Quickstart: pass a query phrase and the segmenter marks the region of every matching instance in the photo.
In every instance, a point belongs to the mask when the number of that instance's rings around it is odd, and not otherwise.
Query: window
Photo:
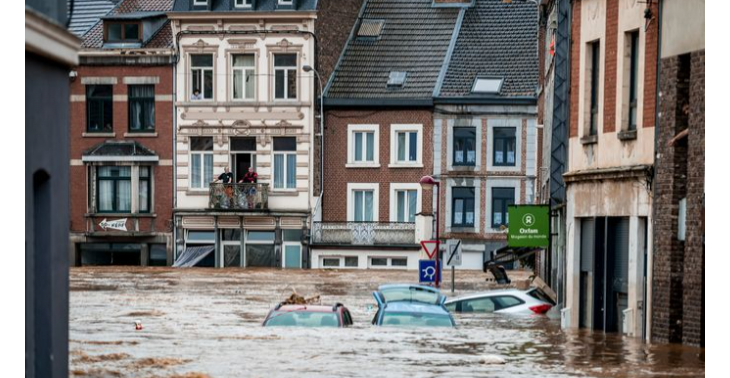
[[[139,196],[139,212],[144,213],[149,213],[151,210],[151,176],[150,172],[151,168],[146,166],[139,166],[139,186],[138,190]]]
[[[388,259],[386,258],[371,258],[371,266],[388,266]]]
[[[495,311],[495,304],[491,298],[475,298],[477,299],[466,300],[461,302],[461,312],[465,312],[468,313],[472,312],[483,313],[491,313]]]
[[[87,85],[86,90],[87,116],[87,132],[112,132],[113,128],[113,104],[112,85]]]
[[[454,127],[453,158],[453,165],[458,166],[476,166],[476,127]]]
[[[129,132],[153,132],[155,128],[155,108],[154,85],[130,85],[128,88],[129,94],[128,98],[129,116]]]
[[[252,5],[253,0],[235,0],[235,7],[246,8],[250,8]]]
[[[276,137],[273,142],[274,158],[274,189],[296,189],[296,137]]]
[[[391,130],[391,166],[405,165],[406,166],[420,165],[421,161],[422,131],[422,124],[416,124],[408,125],[406,124],[392,124],[390,128]]]
[[[232,55],[232,78],[233,82],[232,86],[233,96],[233,100],[251,100],[255,99],[255,84],[256,80],[255,71],[255,54],[248,54],[240,55]]]
[[[515,203],[515,188],[492,188],[492,228],[498,228],[501,226],[508,226],[509,222],[508,211],[508,206]]]
[[[415,222],[415,215],[417,211],[418,194],[417,190],[395,190],[396,200],[396,222]]]
[[[407,265],[407,258],[392,258],[391,261],[391,266],[404,267],[408,266]]]
[[[208,188],[210,182],[214,180],[213,173],[213,141],[212,137],[190,137],[191,161],[191,176],[190,174],[191,186],[194,189],[201,189]]]
[[[105,42],[141,42],[141,24],[136,22],[132,23],[126,22],[105,22],[106,29]]]
[[[357,37],[379,37],[382,30],[384,24],[384,20],[363,19],[357,33]]]
[[[494,159],[493,165],[497,166],[515,166],[516,162],[516,128],[510,127],[496,127],[493,129]]]
[[[375,220],[373,215],[374,209],[373,203],[374,199],[374,190],[353,190],[354,204],[354,222],[371,222]]]
[[[345,266],[348,267],[358,267],[359,265],[359,258],[356,256],[349,256],[345,257]]]
[[[197,6],[203,6],[207,5],[207,0],[194,0],[194,5]]]
[[[417,159],[417,132],[397,132],[397,162],[415,162]]]
[[[471,92],[477,93],[492,94],[497,94],[500,92],[503,80],[500,78],[476,78]]]
[[[297,95],[297,54],[274,54],[274,79],[275,99],[296,99]]]
[[[456,187],[452,189],[452,227],[473,227],[475,224],[475,191],[474,187]]]
[[[213,89],[214,85],[213,76],[213,54],[193,54],[191,57],[191,73],[192,87],[191,100],[209,100],[213,99]]]
[[[597,135],[598,124],[599,120],[599,86],[600,52],[600,44],[597,40],[596,42],[589,43],[590,57],[591,55],[590,64],[590,87],[589,85],[590,95],[589,120],[588,135],[592,136]]]
[[[387,83],[388,88],[389,87],[401,87],[403,86],[406,79],[407,73],[408,72],[400,71],[391,71],[389,74],[389,79]]]
[[[340,267],[340,258],[323,258],[322,262],[322,266],[325,267]]]
[[[356,132],[353,134],[354,138],[354,155],[353,160],[356,162],[374,162],[374,132]]]
[[[132,196],[131,173],[131,166],[101,166],[97,168],[97,208],[98,212],[112,212],[127,213],[132,211]]]
[[[394,257],[390,258],[386,257],[369,257],[370,267],[377,268],[386,268],[403,269],[407,267],[408,258],[402,257]]]
[[[628,33],[629,49],[630,56],[628,82],[629,82],[628,105],[628,121],[627,130],[636,130],[637,120],[637,87],[638,79],[639,37],[639,31]]]

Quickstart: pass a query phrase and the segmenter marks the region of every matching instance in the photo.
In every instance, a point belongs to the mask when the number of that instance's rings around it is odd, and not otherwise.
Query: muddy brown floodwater
[[[379,284],[417,281],[416,272],[351,270],[329,271],[311,270],[126,268],[72,268],[70,289],[70,376],[75,377],[375,377],[624,377],[704,377],[705,365],[704,349],[641,343],[637,340],[610,335],[562,331],[558,320],[545,317],[511,317],[496,315],[455,316],[458,326],[454,329],[400,329],[375,327],[370,324],[376,305],[371,293]],[[268,311],[294,290],[305,296],[320,294],[323,304],[344,303],[352,312],[356,326],[346,329],[262,328],[261,323]],[[489,287],[482,272],[457,272],[456,296],[475,292]],[[494,354],[506,360],[505,364],[493,365],[486,363]],[[135,332],[134,320],[140,320],[144,329]],[[527,273],[513,273],[514,278],[526,278]],[[451,296],[447,283],[444,293]],[[447,273],[444,281],[451,282]]]

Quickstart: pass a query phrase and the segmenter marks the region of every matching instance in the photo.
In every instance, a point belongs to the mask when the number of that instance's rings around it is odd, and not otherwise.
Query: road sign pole
[[[452,294],[454,293],[455,279],[455,268],[452,264],[451,278],[452,278],[451,288],[451,292]]]
[[[437,190],[437,206],[436,217],[437,215],[436,224],[436,263],[437,269],[436,273],[435,286],[436,288],[440,288],[440,267],[439,263],[440,241],[439,227],[440,221],[440,187],[439,183],[435,183]]]

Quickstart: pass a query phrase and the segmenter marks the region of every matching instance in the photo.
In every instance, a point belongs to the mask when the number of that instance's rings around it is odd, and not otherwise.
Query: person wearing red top
[[[256,185],[252,185],[257,183],[257,174],[254,170],[253,167],[249,167],[247,173],[245,173],[243,178],[238,182],[244,184],[244,191],[248,204],[248,208],[251,209],[255,207],[256,189]]]
[[[245,173],[243,178],[238,182],[241,183],[250,184],[257,183],[257,174],[253,169],[253,167],[249,167],[247,173]]]

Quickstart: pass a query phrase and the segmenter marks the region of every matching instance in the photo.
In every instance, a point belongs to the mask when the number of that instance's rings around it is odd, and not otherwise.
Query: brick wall
[[[107,140],[134,140],[155,152],[161,160],[172,161],[173,130],[172,73],[172,66],[81,66],[76,69],[78,76],[71,84],[72,101],[70,105],[70,159],[77,161],[81,159],[83,152]],[[118,83],[113,86],[113,95],[127,95],[128,87],[123,81],[124,77],[132,76],[159,77],[159,84],[155,84],[155,96],[166,95],[170,100],[155,101],[155,137],[124,137],[128,129],[128,106],[126,101],[115,100],[113,104],[113,137],[85,137],[87,111],[85,99],[86,86],[81,83],[83,77],[115,77]],[[169,165],[154,166],[153,187],[154,196],[152,213],[156,214],[156,218],[140,220],[140,231],[171,232],[173,197],[173,167]],[[87,232],[86,216],[88,196],[87,177],[87,166],[72,165],[70,169],[70,212],[71,222],[70,227],[72,232]],[[92,218],[94,225],[98,224],[104,217]]]
[[[578,137],[578,125],[580,86],[580,56],[581,38],[580,34],[581,26],[581,1],[574,1],[572,9],[570,59],[571,62],[570,67],[570,112],[569,137]]]
[[[656,124],[656,92],[657,88],[656,67],[658,48],[658,23],[656,19],[658,12],[658,2],[652,2],[650,9],[655,18],[645,30],[645,42],[643,47],[645,51],[643,109],[643,127],[654,127]]]
[[[618,24],[619,0],[606,0],[605,42],[604,63],[604,84],[603,89],[604,93],[603,116],[604,116],[603,129],[603,133],[614,132],[616,129],[616,91],[618,84],[616,80],[618,65],[617,49],[618,37]]]
[[[422,176],[431,174],[433,169],[432,153],[433,149],[433,120],[431,110],[411,109],[401,109],[397,110],[326,110],[325,151],[326,150],[323,211],[323,221],[347,221],[347,183],[379,183],[379,221],[388,222],[390,215],[390,190],[389,183],[418,183]],[[423,124],[422,168],[387,168],[390,161],[390,124]],[[347,158],[347,134],[348,124],[379,124],[379,168],[346,168]],[[429,211],[432,207],[432,197],[429,191],[422,191],[422,211]]]
[[[692,345],[700,345],[703,340],[704,315],[703,310],[704,268],[704,50],[689,55],[666,58],[661,61],[660,85],[661,97],[658,105],[660,110],[657,150],[654,208],[654,242],[652,332],[653,340],[659,342],[680,342]],[[679,200],[686,197],[687,201],[686,236],[684,241],[677,240]],[[670,146],[669,141],[688,126],[689,135]]]

